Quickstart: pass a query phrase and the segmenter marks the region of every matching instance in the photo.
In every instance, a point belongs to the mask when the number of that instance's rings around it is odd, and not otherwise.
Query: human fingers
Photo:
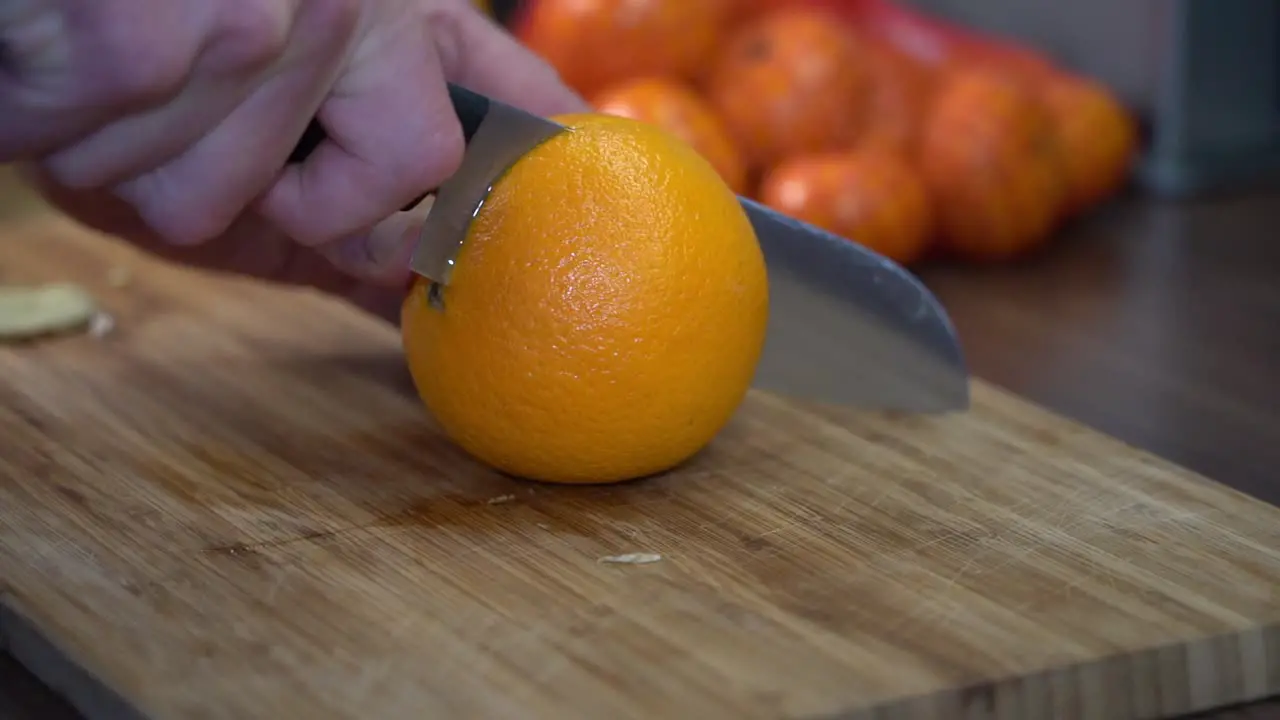
[[[351,61],[316,116],[329,136],[303,163],[287,166],[257,207],[288,235],[308,247],[320,247],[350,236],[361,235],[454,172],[461,159],[463,142],[460,124],[452,107],[437,56],[424,43],[425,16],[405,2],[407,17],[389,13],[363,38]],[[340,251],[335,257],[351,256]]]
[[[17,168],[21,177],[54,207],[83,225],[125,240],[160,259],[207,271],[224,272],[291,285],[309,287],[340,298],[392,324],[398,324],[400,304],[404,295],[404,286],[363,282],[338,268],[326,257],[291,240],[254,213],[248,212],[238,218],[224,234],[208,242],[193,246],[178,246],[164,241],[142,221],[133,207],[102,189],[76,190],[60,186],[36,166],[22,163]]]
[[[128,241],[137,247],[161,259],[207,271],[226,272],[284,284],[310,287],[342,298],[388,321],[397,322],[400,300],[403,296],[403,287],[366,283],[339,269],[327,258],[314,250],[300,246],[251,211],[240,216],[224,234],[208,242],[193,246],[178,246],[165,241],[145,224],[132,206],[101,189],[79,190],[61,186],[36,165],[18,165],[19,175],[49,203],[81,224]]]
[[[562,82],[554,69],[517,42],[511,35],[466,3],[455,3],[454,11],[435,14],[429,27],[432,48],[437,54],[440,69],[446,78],[499,100],[543,116],[587,109],[586,103]],[[425,217],[425,212],[394,215],[375,232],[353,234],[338,241],[326,252],[339,266],[374,282],[401,283],[407,272],[406,266],[418,233],[412,222],[419,217]],[[434,187],[445,178],[418,187],[418,191]],[[431,207],[425,202],[419,209],[425,210]]]
[[[434,202],[434,196],[428,196],[420,203],[406,211],[395,212],[366,231],[321,246],[316,249],[336,266],[352,276],[372,283],[402,288],[411,277],[409,265],[427,215]]]
[[[553,66],[518,42],[511,34],[469,4],[461,12],[442,16],[431,28],[432,41],[441,59],[442,69],[448,79],[475,91],[541,116],[586,111],[590,105],[564,83]]]
[[[184,86],[209,26],[210,9],[218,4],[196,0],[96,0],[13,0],[0,4],[0,47],[4,47],[0,76],[0,162],[35,160],[116,118],[169,100]]]
[[[84,188],[109,186],[152,171],[175,158],[214,128],[254,91],[263,74],[279,61],[286,50],[296,15],[291,3],[274,0],[233,1],[215,4],[222,12],[209,18],[210,34],[182,91],[169,102],[120,117],[44,159],[43,165],[65,186]]]
[[[305,278],[315,278],[328,290],[336,289],[330,284],[332,273],[316,273],[314,265],[309,267],[292,257],[300,247],[274,230],[270,225],[248,213],[239,217],[223,235],[198,245],[186,246],[172,244],[149,227],[132,205],[102,188],[80,189],[63,186],[38,165],[19,165],[20,176],[52,206],[81,224],[127,241],[137,247],[163,259],[205,269],[246,275],[262,279],[291,283],[308,282]],[[322,257],[316,256],[324,265],[328,264]]]
[[[162,167],[121,184],[115,193],[133,204],[148,224],[172,243],[186,245],[198,244],[220,236],[272,185],[292,148],[327,91],[342,62],[342,50],[356,26],[355,6],[343,0],[310,0],[289,34],[278,42],[289,45],[292,50],[261,79],[247,98],[213,129]],[[304,49],[294,50],[294,38],[303,38]]]

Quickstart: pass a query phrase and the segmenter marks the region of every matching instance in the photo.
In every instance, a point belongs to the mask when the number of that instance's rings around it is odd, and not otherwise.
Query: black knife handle
[[[468,145],[489,111],[489,98],[452,83],[448,83],[447,87],[451,102],[462,127],[464,141]],[[312,118],[288,159],[289,164],[302,163],[327,138],[327,134],[320,121]],[[407,211],[418,204],[429,194],[434,193],[435,189],[425,192],[402,210]]]

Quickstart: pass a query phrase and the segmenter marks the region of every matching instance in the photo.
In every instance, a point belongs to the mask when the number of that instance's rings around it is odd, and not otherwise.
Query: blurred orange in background
[[[889,0],[527,0],[514,32],[600,110],[661,125],[701,153],[734,190],[910,264],[932,255],[931,248],[974,262],[999,262],[1021,257],[1045,245],[1064,221],[1083,215],[1123,189],[1138,152],[1137,122],[1107,88],[1058,66],[1040,51],[950,24]]]
[[[995,72],[966,68],[951,72],[939,92],[925,121],[918,151],[919,162],[938,207],[940,238],[947,249],[972,259],[991,260],[1012,259],[1038,247],[1052,233],[1063,213],[1067,187],[1060,154],[1047,113],[1022,86]]]
[[[1119,191],[1126,180],[1138,150],[1138,131],[1136,121],[1105,88],[1090,79],[1061,75],[1044,82],[1041,92],[1062,149],[1062,157],[1069,187],[1069,211],[1074,214],[1085,211]]]
[[[565,81],[582,95],[589,97],[618,82],[642,76],[663,75],[693,80],[714,52],[731,8],[729,0],[538,0],[527,5],[519,32],[521,40],[557,68]]]
[[[866,124],[858,144],[880,147],[889,147],[908,154],[914,150],[936,86],[936,71],[883,41],[868,39],[865,44],[868,67],[872,82],[871,96],[868,100]]]
[[[859,39],[823,12],[801,8],[782,8],[748,19],[728,35],[705,80],[705,92],[747,154],[752,165],[759,169],[795,153],[809,153],[851,147],[862,130],[870,91],[869,65]]]
[[[934,221],[928,189],[913,165],[899,154],[867,146],[861,150],[794,156],[774,167],[762,181],[759,192],[759,201],[784,213],[839,235],[849,237],[899,263],[910,264],[921,258],[929,247]]]
[[[725,125],[709,104],[686,83],[675,78],[644,77],[626,81],[608,88],[593,99],[592,105],[599,112],[626,117],[651,123],[664,128],[689,144],[707,159],[735,192],[740,194],[746,191],[747,169],[742,153],[730,136]]]

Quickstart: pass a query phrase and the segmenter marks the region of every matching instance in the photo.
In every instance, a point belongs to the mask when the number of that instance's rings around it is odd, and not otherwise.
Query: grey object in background
[[[1102,80],[1143,116],[1151,132],[1139,171],[1140,180],[1151,191],[1164,196],[1184,196],[1280,178],[1280,0],[1015,0],[904,0],[908,4],[941,17],[1038,46],[1067,67]]]

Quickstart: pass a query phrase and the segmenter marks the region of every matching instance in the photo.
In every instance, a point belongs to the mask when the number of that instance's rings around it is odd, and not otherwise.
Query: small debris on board
[[[70,283],[51,283],[37,286],[0,286],[0,340],[21,341],[87,327],[100,312],[94,299],[83,287]]]
[[[617,555],[600,557],[598,562],[604,564],[626,564],[630,565],[655,563],[662,560],[662,556],[655,553],[629,553]]]
[[[107,276],[107,283],[109,287],[117,289],[126,287],[130,282],[132,278],[132,272],[127,266],[116,266],[109,269]]]
[[[512,494],[506,494],[490,498],[487,502],[488,505],[496,505],[508,503],[516,500],[516,496]]]
[[[115,327],[115,320],[109,313],[99,311],[90,319],[87,332],[92,338],[99,339],[106,337]]]

